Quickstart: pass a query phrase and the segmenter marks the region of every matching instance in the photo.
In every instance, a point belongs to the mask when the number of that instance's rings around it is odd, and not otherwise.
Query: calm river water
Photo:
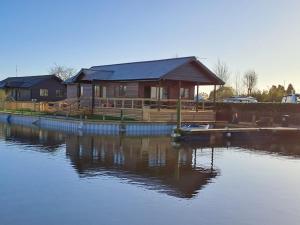
[[[182,145],[173,145],[169,137],[123,137],[78,135],[0,124],[0,225],[95,225],[101,224],[156,225],[209,224],[218,225],[249,224],[300,225],[300,140],[286,138],[282,140],[265,137],[232,142],[226,141],[207,141]]]

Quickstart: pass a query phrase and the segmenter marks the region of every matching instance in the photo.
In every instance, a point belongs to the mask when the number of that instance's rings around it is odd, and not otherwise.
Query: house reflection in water
[[[38,129],[33,127],[21,126],[16,125],[12,126],[6,124],[0,123],[0,137],[4,139],[8,142],[13,142],[14,144],[18,144],[26,146],[36,146],[35,150],[49,152],[53,152],[59,149],[59,147],[65,143],[65,135],[61,133],[57,132],[50,131]]]
[[[186,148],[184,149],[175,149],[170,144],[170,139],[165,137],[144,137],[136,138],[119,136],[121,137],[79,136],[68,136],[66,139],[66,151],[76,169],[81,177],[101,176],[112,176],[125,179],[129,182],[144,186],[147,188],[156,190],[174,196],[182,198],[192,198],[202,188],[216,177],[218,173],[210,166],[206,168],[201,168],[196,166],[195,150]]]
[[[206,185],[212,182],[220,174],[218,169],[213,166],[214,149],[224,150],[224,147],[238,149],[242,151],[259,151],[268,154],[275,154],[298,158],[300,157],[300,150],[299,139],[284,137],[285,138],[263,136],[253,134],[244,136],[240,135],[238,139],[232,139],[228,140],[224,139],[195,142],[183,143],[178,147],[173,147],[168,137],[136,137],[114,136],[91,136],[87,135],[81,136],[39,129],[35,127],[30,128],[23,126],[11,126],[0,123],[0,139],[4,140],[15,145],[20,145],[28,147],[35,151],[40,151],[48,153],[66,149],[67,156],[80,177],[84,178],[96,176],[111,176],[120,178],[128,182],[181,198],[192,198]],[[196,162],[203,157],[196,157],[197,153],[201,148],[206,148],[206,151],[212,149],[209,156],[211,165],[203,166]]]

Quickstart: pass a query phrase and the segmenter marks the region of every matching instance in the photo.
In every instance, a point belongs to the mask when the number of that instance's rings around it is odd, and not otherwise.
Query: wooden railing
[[[172,122],[176,122],[177,116],[178,99],[162,99],[130,98],[97,98],[95,99],[87,98],[76,99],[67,99],[63,101],[53,102],[0,102],[0,108],[6,110],[17,111],[21,113],[35,112],[44,113],[55,115],[72,116],[78,116],[99,115],[105,120],[111,118],[116,118],[121,120],[126,119],[132,119],[138,121]],[[205,107],[205,104],[199,103],[197,113],[197,106],[195,101],[182,99],[181,101],[182,117],[183,121],[215,121],[215,113]]]
[[[97,108],[112,108],[141,109],[145,108],[154,109],[176,109],[179,99],[163,99],[141,98],[94,98],[96,99],[88,98],[81,98],[79,99],[69,99],[69,101],[77,101],[81,107],[88,107],[96,109]],[[196,101],[192,100],[185,99],[181,99],[181,108],[184,110],[206,110],[205,102],[197,103]]]
[[[91,98],[73,98],[55,102],[41,102],[19,101],[5,101],[0,102],[0,109],[19,110],[43,111],[47,112],[64,111],[64,112],[69,111],[69,113],[80,110],[90,110],[102,108],[111,108],[134,109],[177,109],[178,99],[164,99],[138,98],[95,98],[94,100]],[[204,102],[197,103],[192,100],[181,99],[181,108],[184,110],[204,110],[211,109],[211,104],[207,104]]]

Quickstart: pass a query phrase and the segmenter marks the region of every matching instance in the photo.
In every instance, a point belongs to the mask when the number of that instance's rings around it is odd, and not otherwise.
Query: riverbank
[[[122,134],[138,136],[147,135],[169,135],[172,131],[175,125],[176,124],[170,123],[141,122],[127,121],[100,121],[84,119],[79,119],[68,117],[55,116],[43,115],[24,115],[12,113],[8,113],[0,112],[0,122],[20,125],[37,127],[45,129],[57,130],[62,131],[76,133],[80,132],[85,133],[98,134],[117,135]]]

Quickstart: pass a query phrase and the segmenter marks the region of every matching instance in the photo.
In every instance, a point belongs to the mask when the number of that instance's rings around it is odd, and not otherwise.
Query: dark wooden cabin
[[[42,75],[38,76],[34,76],[12,77],[7,78],[4,80],[0,81],[0,89],[5,92],[4,97],[6,100],[21,101],[58,101],[62,100],[66,98],[66,87],[62,80],[58,77],[54,75]]]
[[[194,57],[184,57],[182,58],[175,58],[159,60],[128,63],[99,66],[94,66],[88,69],[82,69],[73,77],[66,81],[67,87],[67,98],[70,99],[87,97],[90,98],[134,98],[157,99],[186,99],[193,100],[195,96],[195,86],[202,85],[221,85],[225,83],[220,79],[210,70]]]

